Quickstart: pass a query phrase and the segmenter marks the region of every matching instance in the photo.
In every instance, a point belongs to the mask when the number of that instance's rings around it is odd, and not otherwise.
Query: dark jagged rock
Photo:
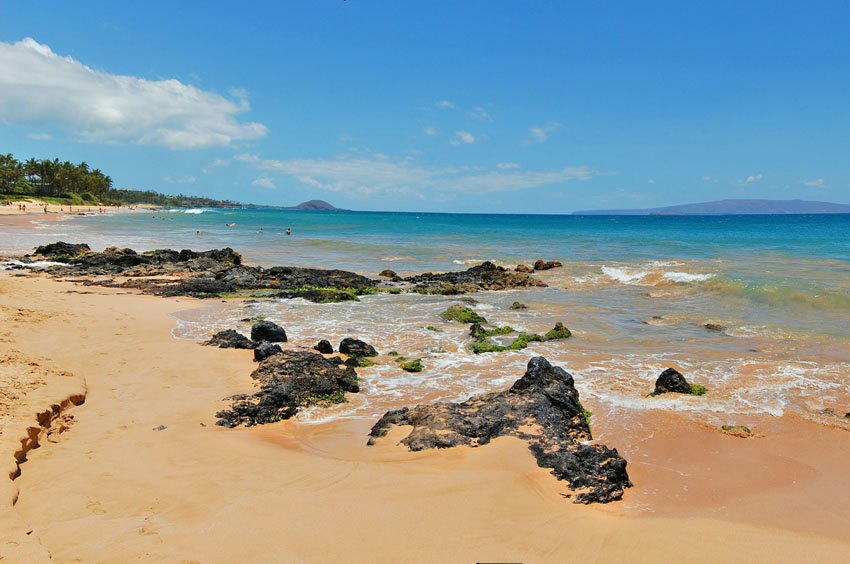
[[[528,306],[523,303],[516,301],[511,304],[510,309],[513,310],[519,310],[528,309]]]
[[[324,354],[333,354],[334,350],[331,344],[328,340],[322,339],[318,343],[314,348],[317,352]]]
[[[719,332],[723,332],[725,329],[725,327],[719,324],[711,323],[707,323],[703,325],[704,328],[710,331]]]
[[[371,345],[361,340],[350,338],[345,338],[340,343],[339,348],[339,352],[353,357],[372,357],[378,354],[375,348]]]
[[[259,362],[275,354],[282,352],[282,348],[277,344],[264,341],[257,346],[254,350],[254,361]]]
[[[210,339],[204,343],[204,345],[215,346],[221,348],[254,349],[258,344],[233,329],[228,329],[215,333]]]
[[[534,262],[533,267],[535,271],[541,271],[561,267],[562,263],[558,261],[545,261],[541,259]]]
[[[59,259],[63,259],[67,260],[73,257],[90,252],[90,246],[84,243],[76,244],[61,242],[35,247],[34,254],[55,260]]]
[[[655,388],[652,395],[658,395],[670,392],[689,394],[692,392],[692,386],[686,380],[682,374],[673,368],[667,368],[657,377]]]
[[[621,499],[624,488],[631,486],[626,469],[627,462],[615,450],[601,445],[586,444],[592,437],[572,376],[560,367],[554,367],[542,356],[529,360],[526,373],[507,390],[481,395],[460,403],[440,402],[387,412],[371,429],[369,444],[386,435],[393,425],[410,425],[414,429],[400,442],[413,451],[434,448],[448,448],[460,445],[480,446],[499,436],[514,436],[526,441],[539,466],[551,469],[556,478],[566,481],[569,488],[576,492],[576,501],[581,503],[608,502]]]
[[[461,272],[452,272],[436,274],[430,273],[404,278],[404,281],[414,284],[416,289],[425,293],[452,295],[475,292],[482,290],[500,290],[524,287],[546,287],[544,283],[532,277],[529,273],[510,271],[491,262],[488,261]]]
[[[259,367],[251,375],[258,383],[261,389],[254,394],[233,396],[231,408],[217,412],[217,424],[225,427],[248,426],[279,421],[294,416],[300,408],[315,405],[328,405],[345,402],[345,392],[359,392],[357,374],[352,368],[344,366],[340,358],[326,358],[316,353],[286,350],[261,360]]]
[[[287,342],[287,336],[285,330],[275,323],[267,320],[263,320],[254,324],[251,329],[251,338],[255,341],[266,341],[271,343],[278,342]]]
[[[469,334],[472,338],[477,339],[485,338],[489,335],[481,323],[476,322],[471,324]]]

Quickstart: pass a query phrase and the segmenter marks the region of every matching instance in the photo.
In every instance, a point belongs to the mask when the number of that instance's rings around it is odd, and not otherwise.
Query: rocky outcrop
[[[282,352],[282,348],[277,343],[261,342],[254,350],[254,361],[259,362],[275,354]]]
[[[251,329],[251,339],[255,341],[266,341],[272,343],[283,342],[287,342],[287,336],[285,330],[275,323],[267,320],[263,320],[254,324]]]
[[[328,340],[322,339],[317,344],[313,349],[320,353],[325,354],[333,354],[334,350],[331,344]]]
[[[204,342],[204,345],[215,346],[221,348],[254,349],[258,344],[233,329],[229,329],[220,331],[213,335],[208,341]]]
[[[541,271],[548,270],[562,266],[562,263],[558,261],[545,261],[540,259],[534,262],[533,267],[535,271]]]
[[[430,272],[402,279],[414,285],[414,289],[423,293],[454,295],[485,290],[501,290],[526,287],[546,287],[544,283],[524,272],[509,271],[488,261],[461,272],[452,272],[436,274]]]
[[[345,338],[340,342],[339,349],[340,353],[353,357],[374,357],[378,354],[375,348],[371,345],[361,340],[352,338]]]
[[[480,446],[499,436],[514,436],[526,441],[539,466],[551,469],[554,476],[567,482],[567,487],[575,492],[575,500],[580,503],[608,502],[621,499],[624,489],[631,486],[626,469],[626,462],[615,449],[588,443],[592,437],[572,376],[560,367],[554,367],[542,356],[529,360],[525,374],[508,389],[475,397],[461,403],[440,402],[387,412],[373,427],[370,433],[369,445],[385,436],[394,425],[409,425],[414,429],[400,442],[413,451],[434,448],[448,448],[460,445]]]
[[[516,273],[517,272],[524,273],[532,273],[534,269],[527,265],[523,264],[518,264],[515,268]]]
[[[35,247],[34,254],[60,262],[62,262],[62,259],[69,260],[76,256],[90,252],[90,246],[84,243],[80,244],[61,242]]]
[[[667,368],[659,375],[656,381],[655,388],[651,395],[658,395],[672,392],[677,393],[690,394],[692,390],[691,384],[687,382],[684,376],[679,372],[672,368]]]
[[[319,354],[303,351],[292,351],[286,350],[273,355],[261,361],[259,366],[251,375],[258,383],[261,389],[252,395],[239,395],[231,397],[232,404],[230,408],[217,413],[217,424],[225,427],[250,426],[269,423],[291,418],[302,408],[314,405],[325,406],[345,402],[345,393],[360,391],[356,372],[343,364],[339,357],[327,358]]]
[[[515,301],[510,305],[509,309],[514,310],[521,310],[528,309],[528,307],[526,304],[516,301]]]
[[[386,278],[393,280],[401,280],[401,279],[398,274],[394,271],[390,269],[385,269],[379,273],[380,278],[381,277]]]

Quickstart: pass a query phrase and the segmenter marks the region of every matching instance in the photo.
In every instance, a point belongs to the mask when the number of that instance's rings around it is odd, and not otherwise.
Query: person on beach
[[[285,232],[285,234],[289,236],[290,234],[291,236],[291,228],[287,228]]]

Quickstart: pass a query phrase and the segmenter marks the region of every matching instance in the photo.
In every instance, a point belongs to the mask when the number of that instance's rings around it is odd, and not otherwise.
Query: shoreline
[[[365,447],[367,420],[349,420],[309,425],[291,421],[251,429],[225,430],[214,427],[213,415],[224,396],[250,389],[251,355],[206,347],[171,337],[174,311],[206,305],[191,298],[161,298],[112,289],[80,286],[32,275],[0,275],[2,312],[33,302],[43,317],[24,335],[10,335],[10,342],[26,356],[43,350],[44,338],[63,336],[49,353],[53,364],[85,377],[89,391],[86,403],[69,411],[76,421],[59,442],[31,452],[14,485],[22,492],[13,513],[32,527],[34,534],[60,562],[74,558],[120,561],[143,553],[162,560],[189,557],[215,562],[244,553],[239,530],[272,535],[276,542],[249,548],[249,558],[325,559],[351,557],[351,546],[359,547],[363,560],[421,555],[423,561],[462,558],[552,561],[579,554],[588,558],[655,560],[673,555],[690,560],[741,560],[769,556],[778,561],[816,554],[826,562],[850,557],[850,541],[837,527],[846,522],[844,504],[824,466],[831,464],[837,474],[850,449],[832,443],[835,460],[825,460],[808,472],[802,462],[812,454],[799,451],[799,443],[850,441],[847,432],[830,433],[789,417],[781,418],[787,429],[767,438],[738,439],[689,425],[656,420],[658,443],[628,456],[630,448],[615,436],[616,419],[598,423],[607,443],[620,449],[629,461],[635,487],[627,491],[623,502],[599,507],[576,506],[560,498],[561,484],[535,464],[523,442],[505,437],[483,447],[409,453],[387,440],[377,447]],[[742,521],[714,506],[674,496],[673,505],[651,515],[628,505],[655,502],[683,486],[668,474],[681,470],[684,451],[693,467],[715,464],[695,447],[712,438],[724,442],[723,457],[728,465],[755,446],[797,455],[772,456],[777,465],[796,460],[789,473],[809,480],[809,488],[789,488],[787,483],[774,483],[750,496]],[[809,512],[835,524],[820,536],[779,526],[771,514],[810,498]],[[750,455],[748,473],[758,477],[772,471],[759,453]],[[722,467],[701,477],[703,485],[730,472]],[[221,538],[210,544],[194,533],[214,529]],[[564,529],[587,542],[564,543]],[[785,524],[810,522],[798,511]],[[330,532],[339,546],[319,546]],[[704,502],[717,492],[709,488],[697,494]],[[658,464],[671,466],[667,474],[655,471]],[[412,509],[415,521],[399,517]],[[721,491],[735,480],[717,484]],[[181,358],[181,367],[167,359]],[[229,507],[227,515],[214,507]]]

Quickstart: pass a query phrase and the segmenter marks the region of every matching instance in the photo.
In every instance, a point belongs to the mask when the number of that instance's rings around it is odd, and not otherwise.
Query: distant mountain
[[[291,209],[306,211],[340,211],[340,209],[322,200],[311,200],[299,204]]]
[[[768,215],[791,214],[850,214],[850,205],[815,201],[793,200],[760,200],[730,199],[717,201],[644,209],[596,210],[581,211],[573,212],[573,215]]]

